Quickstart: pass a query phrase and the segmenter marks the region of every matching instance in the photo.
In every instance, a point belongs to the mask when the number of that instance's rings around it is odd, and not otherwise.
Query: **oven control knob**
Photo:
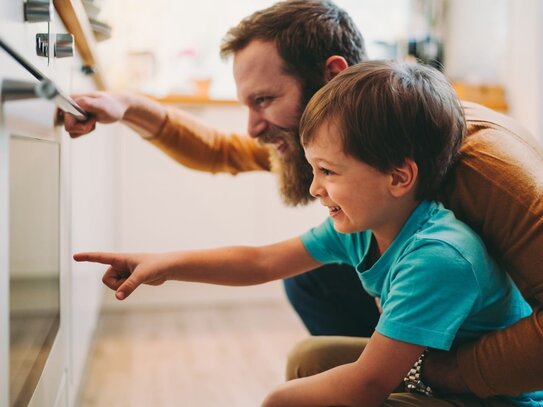
[[[48,57],[49,55],[49,35],[45,33],[38,33],[40,34],[36,34],[36,54],[39,56],[44,57]]]
[[[27,0],[24,4],[24,17],[25,21],[30,22],[50,22],[52,14],[52,0]]]
[[[56,38],[54,52],[54,56],[57,58],[72,57],[74,54],[74,36],[68,33],[66,34],[56,34]]]

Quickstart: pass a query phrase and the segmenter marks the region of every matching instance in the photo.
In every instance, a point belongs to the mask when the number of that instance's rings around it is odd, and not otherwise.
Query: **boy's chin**
[[[337,221],[332,218],[334,228],[338,233],[347,234],[359,232],[354,227],[346,225],[343,222]]]

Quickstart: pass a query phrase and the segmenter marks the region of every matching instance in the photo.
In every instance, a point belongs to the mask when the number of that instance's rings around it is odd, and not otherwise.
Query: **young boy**
[[[497,267],[476,235],[433,198],[438,186],[457,155],[466,129],[462,109],[445,77],[432,68],[395,62],[373,61],[350,67],[325,86],[311,99],[301,120],[301,139],[314,176],[310,191],[329,211],[329,219],[300,237],[263,247],[232,247],[201,251],[148,254],[79,253],[73,257],[78,261],[92,261],[111,265],[102,279],[121,301],[142,283],[158,285],[168,280],[194,281],[228,285],[251,285],[300,274],[326,262],[343,262],[356,267],[363,287],[379,301],[382,313],[375,332],[357,360],[311,376],[290,381],[278,387],[264,401],[265,407],[350,405],[379,406],[400,386],[411,368],[415,371],[427,348],[447,350],[458,343],[475,339],[484,333],[508,326],[531,313],[531,309],[507,275]],[[541,405],[543,393],[537,392],[507,400],[524,405]],[[413,373],[407,390],[427,391]]]

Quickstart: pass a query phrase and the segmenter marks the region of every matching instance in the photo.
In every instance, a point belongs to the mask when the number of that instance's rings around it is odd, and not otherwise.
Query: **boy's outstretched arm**
[[[375,407],[380,406],[399,385],[423,351],[425,347],[395,340],[375,332],[372,336],[370,341],[356,362],[337,367],[316,375],[290,381],[278,386],[263,402],[263,407],[295,407],[342,406],[354,406]]]
[[[168,280],[176,280],[238,286],[259,284],[299,274],[321,265],[310,256],[299,238],[294,238],[280,243],[259,247],[229,247],[205,250],[162,253],[135,253],[131,254],[96,252],[76,253],[73,260],[93,262],[109,265],[102,279],[103,283],[116,292],[117,299],[122,300],[128,296],[141,284],[159,285]]]

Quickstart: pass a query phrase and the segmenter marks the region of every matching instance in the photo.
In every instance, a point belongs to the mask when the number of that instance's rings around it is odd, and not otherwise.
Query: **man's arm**
[[[449,392],[470,391],[483,398],[495,395],[515,395],[519,393],[543,389],[543,274],[541,266],[543,259],[543,199],[543,149],[535,139],[511,119],[483,107],[470,103],[464,103],[468,128],[468,136],[462,147],[460,160],[453,169],[446,184],[441,198],[448,207],[453,210],[458,218],[464,221],[480,234],[489,249],[511,276],[529,303],[536,307],[534,314],[503,330],[485,335],[473,344],[464,345],[458,352],[433,358],[432,351],[425,363],[425,382]]]
[[[90,133],[94,130],[96,123],[100,123],[107,124],[122,121],[133,128],[144,137],[149,137],[158,133],[166,118],[166,108],[159,103],[151,99],[137,94],[125,93],[92,92],[87,94],[74,95],[73,98],[85,111],[92,115],[87,121],[79,121],[73,116],[67,113],[64,121],[64,125],[67,132],[74,138]]]
[[[423,351],[425,347],[395,340],[375,332],[357,362],[342,365],[316,375],[289,381],[277,387],[264,401],[263,407],[279,407],[356,406],[376,407],[382,404],[394,390],[398,387],[409,370]]]
[[[122,122],[130,127],[155,146],[183,165],[193,169],[215,173],[224,172],[235,174],[239,172],[261,170],[270,171],[269,149],[247,136],[224,133],[203,123],[188,113],[176,108],[165,106],[147,97],[131,93],[120,93],[96,92],[83,95],[74,95],[74,99],[83,109],[91,114],[91,118],[83,122],[77,121],[72,115],[66,114],[64,122],[66,131],[74,138],[93,132],[97,123],[107,123]]]
[[[491,397],[497,395],[507,395],[514,396],[524,392],[542,389],[543,365],[539,355],[543,346],[543,310],[537,308],[531,316],[524,319],[504,330],[493,332],[484,336],[477,341],[463,346],[458,351],[444,352],[433,351],[426,357],[423,371],[424,381],[435,389],[445,393],[473,393],[482,398]],[[507,365],[507,369],[497,367]]]
[[[141,253],[129,254],[96,252],[80,253],[73,255],[76,261],[94,262],[109,265],[102,279],[105,285],[116,291],[116,296],[120,301],[127,297],[141,284],[159,285],[169,280],[174,280],[236,286],[253,285],[288,277],[313,269],[321,264],[311,257],[298,237],[283,242],[261,247],[229,247],[196,251],[161,253]]]
[[[471,391],[481,397],[489,397],[499,394],[509,395],[513,396],[523,392],[543,389],[543,361],[541,356],[543,347],[543,311],[539,308],[531,316],[502,331],[494,332],[485,336],[475,343],[459,348],[457,359],[460,373],[465,383],[469,386]]]

